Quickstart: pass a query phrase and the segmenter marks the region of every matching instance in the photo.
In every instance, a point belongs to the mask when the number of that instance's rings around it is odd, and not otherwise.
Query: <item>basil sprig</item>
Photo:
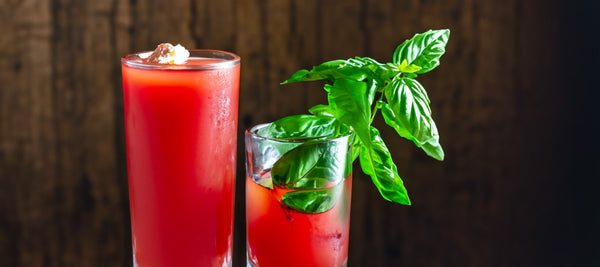
[[[346,60],[336,60],[323,63],[308,70],[299,70],[281,84],[294,82],[324,80],[329,82],[324,85],[324,89],[327,93],[328,105],[318,105],[309,109],[310,115],[299,115],[286,117],[276,121],[259,133],[263,136],[277,138],[316,138],[325,140],[353,133],[358,137],[354,141],[350,162],[359,157],[361,168],[365,174],[369,175],[383,197],[387,200],[407,205],[412,204],[388,149],[376,128],[370,125],[380,109],[385,123],[395,129],[398,135],[411,141],[428,155],[440,161],[444,159],[444,153],[439,141],[439,135],[431,114],[430,101],[424,88],[416,79],[417,76],[430,71],[440,64],[440,57],[444,54],[450,31],[446,29],[417,34],[397,47],[390,63],[380,63],[368,57],[358,57]],[[276,163],[272,170],[273,183],[279,187],[292,189],[299,188],[303,190],[285,194],[282,198],[283,203],[301,212],[314,213],[326,211],[333,206],[338,195],[340,171],[323,171],[329,169],[336,170],[335,162],[326,161],[328,148],[310,142],[291,150]],[[338,185],[324,189],[318,187],[333,180],[324,176],[328,173],[336,173]],[[307,175],[314,169],[321,169],[320,175]]]

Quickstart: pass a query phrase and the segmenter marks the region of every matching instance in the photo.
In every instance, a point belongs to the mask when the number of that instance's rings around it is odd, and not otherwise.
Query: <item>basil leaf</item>
[[[422,69],[422,68],[416,65],[412,64],[409,65],[406,59],[403,59],[403,60],[399,67],[398,67],[400,72],[407,73],[414,73]]]
[[[306,76],[309,72],[309,71],[305,69],[300,69],[302,70],[297,71],[289,78],[285,81],[280,84],[286,84],[286,83],[303,81],[304,76]]]
[[[393,62],[400,65],[405,59],[409,65],[415,65],[422,68],[414,73],[420,74],[425,73],[440,65],[439,58],[445,53],[445,49],[449,36],[450,32],[447,28],[443,30],[430,30],[424,33],[414,35],[414,37],[398,46],[393,55]]]
[[[332,208],[338,200],[344,188],[343,179],[335,186],[323,189],[305,190],[296,191],[287,193],[282,196],[282,203],[289,207],[300,212],[312,214],[324,212]]]
[[[378,89],[378,85],[376,81],[372,80],[367,80],[367,87],[368,85],[367,94],[367,99],[369,107],[372,105],[375,99],[375,96]]]
[[[443,161],[443,160],[445,156],[444,152],[439,142],[439,135],[435,135],[434,137],[429,140],[429,141],[422,144],[421,143],[421,148],[430,156],[438,160]]]
[[[328,95],[328,100],[336,118],[341,122],[350,126],[363,142],[371,140],[369,134],[370,116],[371,116],[370,103],[368,103],[367,85],[366,83],[342,78],[335,81]]]
[[[359,139],[361,138],[355,138],[354,143],[352,147],[352,161],[354,162],[358,157],[363,146],[365,146],[361,143],[363,142]]]
[[[306,188],[314,188],[323,187],[323,185],[319,186],[312,186],[314,183],[308,180],[326,180],[330,183],[337,183],[347,177],[351,172],[347,165],[351,164],[351,152],[349,149],[353,138],[348,138],[348,142],[343,142],[344,139],[341,139],[333,141],[326,141],[318,143],[318,147],[322,154],[320,158],[312,169],[301,179],[293,185],[293,189]]]
[[[370,176],[384,199],[398,203],[407,205],[411,204],[409,197],[401,179],[398,174],[396,165],[393,162],[389,151],[381,138],[377,129],[371,126],[370,129],[370,134],[371,138],[369,146],[363,146],[361,149],[359,158],[361,167],[364,173]]]
[[[281,84],[284,84],[294,82],[306,81],[327,80],[332,82],[338,79],[342,78],[356,80],[362,80],[367,76],[357,68],[352,68],[344,67],[346,60],[335,60],[333,61],[326,62],[314,67],[311,71],[305,70],[301,70],[296,72],[288,79]]]
[[[346,143],[342,141],[346,139],[342,139],[331,141],[319,141],[307,142],[285,153],[273,166],[271,170],[271,175],[274,185],[281,188],[292,189],[310,189],[321,188],[331,184],[336,184],[350,174],[350,170],[347,165],[351,163],[351,152],[349,149],[352,139]]]
[[[322,153],[317,143],[305,143],[287,152],[278,160],[274,164],[271,170],[271,176],[273,181],[273,185],[282,188],[291,189],[292,185],[306,175],[310,170],[314,168],[317,163],[322,156]]]
[[[400,69],[397,65],[392,63],[382,64],[371,58],[365,57],[355,57],[357,58],[347,60],[344,66],[347,67],[354,67],[366,74],[367,82],[371,82],[374,85],[384,85],[392,78],[399,74]]]
[[[317,116],[326,117],[334,117],[333,112],[330,106],[326,105],[319,104],[314,106],[309,109],[309,113],[310,113]]]
[[[330,117],[307,115],[293,115],[291,116],[285,117],[273,122],[268,126],[259,130],[258,134],[263,137],[283,139],[299,139],[303,138],[326,137],[336,135],[339,131],[339,124],[334,117]]]
[[[430,102],[424,89],[418,81],[410,78],[401,78],[393,81],[391,85],[386,87],[385,94],[388,103],[380,103],[385,123],[394,128],[399,135],[414,142],[417,147],[421,147],[429,156],[441,161],[444,157],[444,153],[439,142],[439,136],[436,125],[431,116]]]

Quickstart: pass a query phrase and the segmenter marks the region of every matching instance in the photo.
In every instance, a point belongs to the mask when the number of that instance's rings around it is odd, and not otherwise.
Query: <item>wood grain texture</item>
[[[160,42],[180,43],[187,47],[233,51],[242,57],[238,142],[238,181],[237,186],[234,266],[245,266],[243,130],[255,124],[273,120],[286,115],[305,113],[309,107],[326,101],[320,83],[278,85],[297,69],[308,68],[327,60],[366,56],[387,62],[398,43],[428,29],[449,28],[452,34],[440,68],[418,78],[427,90],[446,154],[445,162],[437,162],[376,120],[414,202],[410,208],[383,201],[368,177],[355,168],[353,192],[349,266],[595,266],[600,264],[597,226],[600,218],[594,195],[600,177],[596,123],[587,123],[595,110],[592,98],[597,74],[585,66],[599,55],[583,33],[598,29],[593,16],[599,5],[582,1],[567,5],[559,1],[393,0],[128,0],[69,1],[65,0],[0,0],[0,203],[0,266],[132,266],[120,65],[120,57],[132,52],[152,49]]]

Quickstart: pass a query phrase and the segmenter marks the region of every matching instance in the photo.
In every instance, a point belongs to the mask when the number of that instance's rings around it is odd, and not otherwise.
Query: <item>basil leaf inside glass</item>
[[[324,212],[332,208],[337,202],[344,188],[344,183],[340,182],[335,186],[323,189],[311,190],[304,190],[291,192],[287,193],[282,196],[282,203],[295,210],[311,214]]]

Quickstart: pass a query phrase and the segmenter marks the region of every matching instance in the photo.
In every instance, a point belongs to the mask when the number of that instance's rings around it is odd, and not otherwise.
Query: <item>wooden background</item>
[[[353,195],[349,266],[600,266],[598,189],[599,167],[595,98],[598,49],[592,41],[599,24],[593,18],[599,10],[593,1],[522,0],[176,0],[106,0],[84,1],[58,0],[0,0],[0,266],[132,266],[120,69],[120,57],[135,51],[152,50],[158,42],[180,43],[189,48],[211,48],[235,52],[243,58],[240,94],[239,132],[252,125],[292,114],[306,113],[308,107],[326,100],[318,84],[282,86],[278,84],[299,68],[309,68],[326,60],[365,56],[388,62],[395,47],[403,40],[428,29],[450,28],[452,34],[440,67],[419,79],[428,91],[447,160],[438,163],[389,130],[382,131],[414,203],[410,208],[383,201],[368,178],[356,174]],[[239,156],[236,213],[235,266],[244,266],[243,159]]]

